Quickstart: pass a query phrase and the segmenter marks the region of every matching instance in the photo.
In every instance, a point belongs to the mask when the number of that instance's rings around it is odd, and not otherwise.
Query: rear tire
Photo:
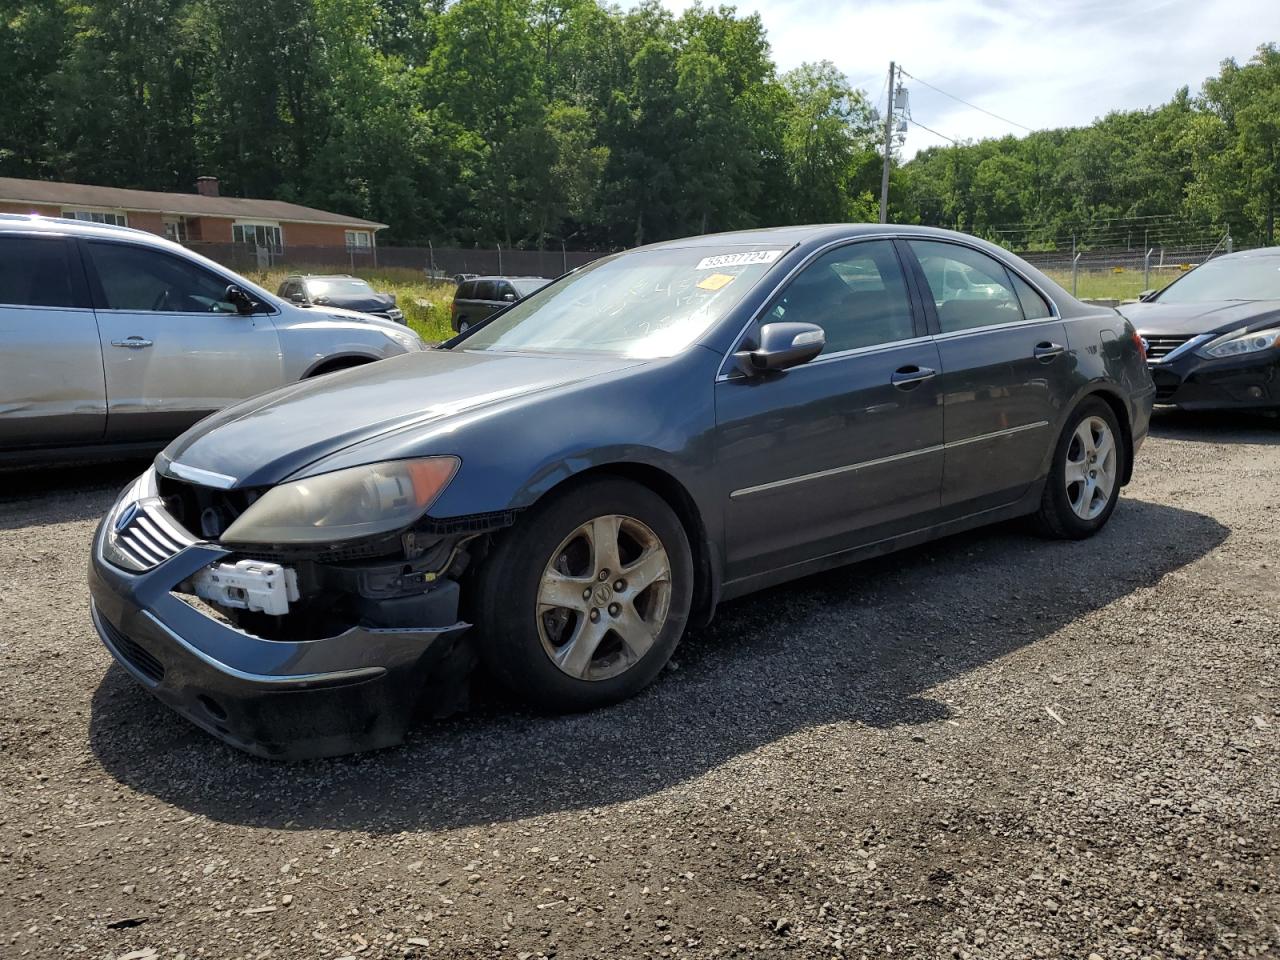
[[[1125,475],[1128,454],[1115,413],[1105,401],[1095,397],[1085,399],[1069,416],[1057,443],[1039,508],[1033,519],[1041,535],[1059,539],[1084,539],[1097,533],[1109,520],[1119,498],[1121,478]]]
[[[669,506],[647,487],[611,477],[591,480],[552,495],[501,536],[478,572],[471,606],[480,658],[504,687],[538,709],[555,712],[585,710],[629,698],[651,682],[667,662],[684,632],[693,594],[693,563],[685,529]]]

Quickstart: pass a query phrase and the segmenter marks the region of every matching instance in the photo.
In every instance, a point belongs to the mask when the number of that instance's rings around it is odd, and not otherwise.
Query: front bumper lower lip
[[[354,627],[334,637],[297,642],[264,640],[214,619],[172,592],[175,586],[205,566],[227,555],[227,551],[213,544],[195,543],[148,571],[135,574],[107,563],[102,550],[106,519],[95,536],[89,574],[92,622],[103,644],[126,671],[158,699],[221,740],[250,753],[272,759],[300,759],[338,755],[401,743],[424,694],[431,694],[431,674],[463,654],[459,642],[470,626],[462,622],[408,629]]]
[[[1244,409],[1280,409],[1280,351],[1272,349],[1255,354],[1221,359],[1204,359],[1191,350],[1171,360],[1150,364],[1150,371],[1157,388],[1156,403],[1175,406],[1187,410]]]

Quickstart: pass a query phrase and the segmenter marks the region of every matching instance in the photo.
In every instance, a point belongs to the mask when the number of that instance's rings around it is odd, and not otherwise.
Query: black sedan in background
[[[604,258],[561,278],[436,350],[400,357],[268,393],[213,415],[172,443],[120,498],[95,534],[90,575],[93,623],[112,654],[144,687],[199,725],[243,749],[272,758],[333,754],[398,742],[419,700],[436,709],[441,677],[457,687],[476,660],[515,694],[543,710],[585,710],[635,694],[657,676],[690,624],[707,622],[719,600],[991,522],[1030,514],[1049,537],[1088,538],[1108,523],[1146,433],[1154,390],[1135,330],[1115,310],[1084,305],[1025,262],[990,244],[948,231],[857,225],[781,228],[671,241]]]
[[[1144,340],[1157,392],[1157,402],[1192,410],[1237,408],[1280,409],[1280,246],[1234,253],[1210,260],[1139,303],[1124,305],[1118,309],[1133,323]]]
[[[277,295],[299,305],[335,307],[369,314],[400,323],[405,323],[403,312],[398,308],[395,294],[377,292],[364,280],[347,275],[294,275],[287,278],[280,284]]]

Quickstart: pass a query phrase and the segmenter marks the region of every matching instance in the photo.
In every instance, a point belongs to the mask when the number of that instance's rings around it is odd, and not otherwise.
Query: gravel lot
[[[725,607],[713,627],[686,639],[673,666],[644,697],[612,709],[564,719],[534,716],[498,701],[456,720],[420,725],[408,746],[360,757],[287,766],[256,760],[221,745],[154,702],[110,661],[89,627],[84,572],[90,530],[138,464],[0,477],[0,581],[5,584],[0,659],[0,957],[565,957],[732,956],[781,952],[797,957],[1171,957],[1280,956],[1280,422],[1163,414],[1142,453],[1136,478],[1105,534],[1082,544],[1043,542],[1005,525],[790,585]]]

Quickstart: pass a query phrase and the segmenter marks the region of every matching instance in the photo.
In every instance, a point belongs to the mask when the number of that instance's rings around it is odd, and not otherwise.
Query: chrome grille
[[[178,553],[195,541],[156,506],[143,502],[128,507],[116,520],[114,531],[114,541],[116,548],[129,557],[142,570],[151,569]]]
[[[1147,359],[1152,362],[1158,362],[1162,360],[1175,350],[1192,339],[1192,335],[1167,336],[1147,334],[1142,336],[1146,346]]]

